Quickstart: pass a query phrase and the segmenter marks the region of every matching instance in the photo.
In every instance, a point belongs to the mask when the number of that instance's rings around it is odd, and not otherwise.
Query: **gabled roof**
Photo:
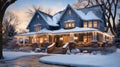
[[[38,12],[42,17],[48,24],[48,25],[53,26],[57,26],[59,25],[54,22],[53,21],[52,16],[41,11],[38,11]]]
[[[55,23],[59,23],[58,22],[62,17],[66,11],[67,9],[67,8],[71,8],[82,20],[101,20],[102,22],[102,13],[103,13],[100,5],[98,5],[90,7],[79,9],[75,9],[70,5],[68,3],[68,7],[67,5],[66,10],[65,8],[64,10],[57,13],[52,17],[57,16],[57,19]],[[95,13],[94,14],[94,12],[95,12]]]
[[[41,17],[46,21],[48,25],[53,26],[59,26],[58,23],[66,11],[68,7],[69,8],[70,8],[83,20],[99,20],[103,21],[103,12],[101,6],[99,5],[94,6],[80,9],[75,9],[71,6],[68,4],[68,6],[67,6],[65,10],[64,8],[64,10],[59,12],[52,16],[41,11],[37,10],[37,12],[41,15],[39,16],[43,16]]]

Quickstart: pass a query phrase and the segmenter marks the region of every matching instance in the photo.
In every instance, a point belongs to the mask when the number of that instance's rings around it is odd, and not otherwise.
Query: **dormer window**
[[[35,25],[34,26],[34,31],[36,32],[40,31],[41,27],[41,24],[37,24]]]
[[[98,24],[97,21],[94,21],[93,25],[95,29],[96,27],[97,29]]]
[[[65,27],[66,29],[70,29],[75,27],[75,24],[74,20],[67,20],[69,21],[65,21]]]
[[[39,15],[37,15],[37,18],[39,18]]]
[[[87,22],[84,22],[84,28],[87,28]]]
[[[92,26],[92,21],[89,21],[88,23],[88,27],[91,28]]]
[[[71,15],[71,10],[68,10],[68,14]]]

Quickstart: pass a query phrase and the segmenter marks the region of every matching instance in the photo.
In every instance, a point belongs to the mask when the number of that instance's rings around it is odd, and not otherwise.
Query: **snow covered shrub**
[[[36,48],[38,48],[38,44],[36,43],[34,43],[31,45],[32,47],[33,52],[35,49]]]
[[[44,53],[49,45],[49,43],[48,42],[44,42],[43,44],[42,42],[40,49],[41,47],[41,51],[44,51]]]
[[[27,47],[21,47],[20,46],[19,51],[27,52],[31,52],[32,51],[32,47],[25,46]]]
[[[18,49],[19,47],[18,43],[17,45],[17,41],[18,40],[14,39],[7,43],[8,45],[7,49],[14,50],[14,49]]]

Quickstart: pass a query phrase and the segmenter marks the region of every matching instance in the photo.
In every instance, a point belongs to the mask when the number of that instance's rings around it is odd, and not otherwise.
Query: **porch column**
[[[97,40],[97,32],[92,32],[93,36],[93,39],[91,40]]]
[[[23,45],[25,45],[25,37],[23,37]]]
[[[73,42],[74,42],[74,33],[70,33],[70,41]]]
[[[55,35],[51,34],[52,40],[52,44],[54,41],[54,36]]]
[[[37,43],[37,39],[35,34],[33,37],[34,41],[33,39],[34,43]]]
[[[104,42],[105,40],[105,35],[103,33],[103,38],[102,38]]]
[[[49,42],[49,34],[47,34],[47,42]]]

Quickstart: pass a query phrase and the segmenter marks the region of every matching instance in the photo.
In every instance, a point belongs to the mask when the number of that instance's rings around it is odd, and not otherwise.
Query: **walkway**
[[[15,60],[9,61],[5,61],[5,63],[1,63],[0,61],[0,67],[62,67],[64,66],[51,65],[46,64],[42,63],[39,62],[39,58],[44,56],[29,56],[27,57],[23,57]]]

